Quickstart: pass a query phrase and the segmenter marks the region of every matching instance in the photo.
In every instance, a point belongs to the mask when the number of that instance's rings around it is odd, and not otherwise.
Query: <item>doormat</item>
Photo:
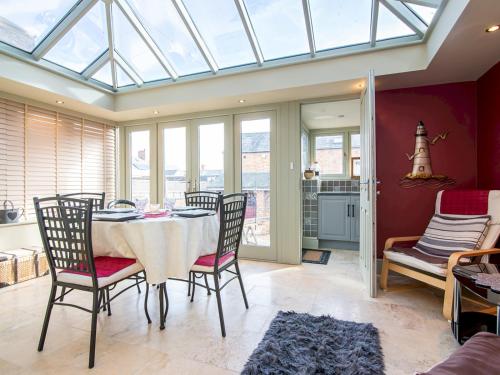
[[[303,249],[302,252],[302,262],[305,263],[321,264],[325,265],[328,263],[331,253],[330,251],[326,250],[317,250]]]

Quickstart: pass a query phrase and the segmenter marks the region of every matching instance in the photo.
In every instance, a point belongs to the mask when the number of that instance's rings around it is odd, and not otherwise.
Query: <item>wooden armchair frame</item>
[[[452,253],[448,261],[447,271],[445,276],[440,276],[416,269],[397,262],[391,261],[384,254],[380,279],[380,285],[383,290],[387,290],[388,286],[388,275],[390,270],[420,281],[440,289],[444,290],[443,315],[446,320],[451,320],[452,316],[453,297],[454,287],[454,277],[452,271],[453,267],[458,264],[462,258],[476,257],[491,254],[496,254],[500,253],[500,248],[493,248],[491,249],[484,249],[469,251],[465,251]],[[421,236],[410,236],[406,237],[397,237],[387,238],[384,250],[392,248],[397,242],[403,242],[418,241]]]

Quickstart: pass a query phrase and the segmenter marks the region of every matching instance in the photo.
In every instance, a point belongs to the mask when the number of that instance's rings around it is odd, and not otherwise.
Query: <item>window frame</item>
[[[360,134],[360,127],[345,127],[347,128],[327,129],[317,129],[309,131],[309,142],[310,146],[309,159],[312,164],[316,159],[316,138],[320,136],[336,136],[341,135],[343,140],[342,148],[343,152],[343,173],[339,174],[323,174],[320,169],[320,179],[328,180],[329,179],[348,180],[352,179],[351,162],[352,145],[351,144],[351,135]],[[320,168],[322,168],[321,164]]]

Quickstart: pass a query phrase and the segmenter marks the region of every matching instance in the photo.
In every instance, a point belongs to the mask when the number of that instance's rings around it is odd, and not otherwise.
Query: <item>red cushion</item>
[[[447,190],[442,193],[441,200],[440,213],[443,214],[468,215],[484,215],[488,213],[488,204],[489,190]]]
[[[199,257],[195,263],[195,265],[212,267],[215,265],[216,253],[208,255]],[[218,265],[220,265],[232,257],[234,257],[234,252],[229,252],[231,253],[226,254],[220,258],[219,257],[219,261]]]
[[[98,257],[94,258],[94,262],[96,271],[97,278],[108,277],[136,263],[136,259],[132,259],[126,258],[103,256]],[[83,272],[75,270],[65,270],[61,272],[63,272],[83,275],[90,276],[89,272]]]

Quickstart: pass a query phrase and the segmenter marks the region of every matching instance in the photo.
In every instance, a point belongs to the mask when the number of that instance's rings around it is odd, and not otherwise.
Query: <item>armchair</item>
[[[416,253],[411,249],[421,236],[395,237],[386,240],[380,280],[381,289],[388,290],[388,275],[390,270],[444,290],[443,316],[450,321],[452,313],[454,279],[452,268],[462,261],[473,261],[492,254],[500,253],[500,249],[494,248],[500,236],[500,190],[450,190],[438,192],[436,202],[435,214],[451,218],[465,218],[482,215],[487,215],[491,217],[484,240],[480,249],[475,250],[461,251],[451,253],[448,259],[441,259]]]

